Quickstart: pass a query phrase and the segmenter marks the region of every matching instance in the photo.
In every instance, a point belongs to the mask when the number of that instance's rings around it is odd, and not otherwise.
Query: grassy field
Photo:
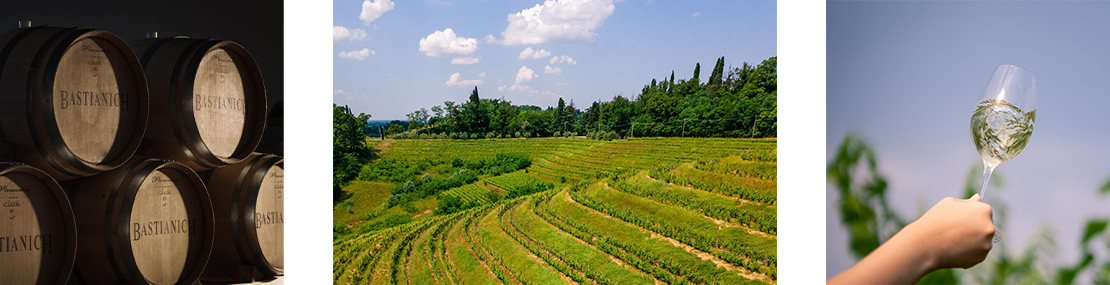
[[[335,205],[334,282],[349,284],[468,284],[472,283],[551,284],[571,283],[614,284],[775,284],[777,279],[776,140],[767,139],[652,138],[608,141],[566,138],[488,140],[391,140],[375,142],[382,158],[364,168],[365,175],[345,188],[350,198]],[[432,191],[398,202],[389,195],[417,189],[420,182],[454,179],[476,169],[486,169],[468,184]],[[522,170],[494,171],[488,167],[501,154],[523,154],[532,160]],[[456,212],[443,212],[441,200],[457,198],[465,207]]]

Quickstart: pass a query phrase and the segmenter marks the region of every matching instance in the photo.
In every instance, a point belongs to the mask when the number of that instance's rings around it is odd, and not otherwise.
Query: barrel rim
[[[240,162],[250,156],[261,140],[262,131],[265,127],[266,105],[266,92],[261,72],[255,60],[245,48],[233,41],[213,39],[173,39],[193,42],[181,55],[173,71],[170,92],[171,125],[175,126],[174,133],[186,155],[192,162],[205,167],[212,168]],[[245,104],[245,114],[246,122],[241,133],[250,135],[250,137],[243,137],[231,155],[225,158],[214,155],[204,142],[196,125],[183,123],[196,121],[193,111],[193,87],[200,64],[206,54],[221,48],[237,59],[236,65],[243,80],[245,97],[251,104]],[[175,102],[183,103],[179,109]],[[161,46],[164,42],[152,48]]]
[[[64,234],[66,249],[62,257],[63,263],[59,273],[58,278],[55,284],[66,284],[72,274],[76,262],[77,232],[76,223],[72,206],[69,201],[67,196],[56,180],[40,169],[22,163],[14,162],[0,162],[0,177],[12,173],[24,173],[38,178],[54,193],[54,197],[58,203],[59,209],[62,213],[62,221],[66,231]]]
[[[46,54],[42,51],[36,53],[33,65],[43,67],[42,71],[30,70],[28,78],[27,98],[38,98],[38,100],[27,100],[28,127],[32,130],[32,139],[40,154],[54,169],[68,176],[81,177],[115,169],[129,160],[137,150],[145,133],[149,113],[148,104],[149,92],[145,75],[133,51],[122,39],[108,31],[95,29],[74,27],[76,28],[64,28],[44,44],[44,48],[49,47],[50,52]],[[79,158],[69,149],[57,128],[49,128],[45,125],[57,124],[53,109],[53,89],[59,60],[76,41],[87,38],[93,38],[107,42],[120,52],[119,56],[130,75],[127,79],[131,79],[135,87],[135,96],[139,106],[132,129],[128,132],[129,136],[122,136],[123,131],[117,132],[117,142],[122,137],[137,137],[140,139],[129,139],[126,146],[113,148],[103,162],[91,163]],[[58,28],[43,26],[28,29],[22,33],[30,33],[41,29]],[[38,110],[44,120],[35,120],[31,117],[35,115],[34,110]],[[39,84],[35,84],[36,79],[41,79]],[[61,166],[59,160],[67,164]]]
[[[185,165],[175,161],[152,158],[148,158],[138,162],[134,166],[142,166],[138,170],[132,171],[119,179],[119,184],[115,184],[117,191],[123,189],[121,205],[113,208],[120,210],[113,222],[105,225],[116,229],[109,231],[110,240],[117,240],[115,247],[109,249],[124,256],[135,256],[132,251],[130,235],[127,229],[130,224],[131,214],[139,188],[148,176],[155,171],[170,169],[181,173],[197,192],[197,196],[200,206],[203,228],[200,252],[193,264],[185,264],[187,268],[183,269],[184,274],[179,278],[177,283],[191,283],[199,279],[209,259],[213,247],[214,237],[214,216],[212,210],[212,204],[205,185],[198,175]],[[132,280],[142,280],[149,283],[142,274],[135,260],[131,258],[124,261],[121,265],[130,273],[128,277]]]

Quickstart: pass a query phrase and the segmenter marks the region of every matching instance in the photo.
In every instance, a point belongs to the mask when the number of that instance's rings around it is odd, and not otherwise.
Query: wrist
[[[933,246],[936,243],[935,236],[930,237],[927,230],[921,228],[925,225],[919,224],[916,221],[907,225],[903,230],[899,232],[887,242],[906,250],[905,254],[914,261],[911,266],[915,269],[918,280],[933,271],[940,269],[940,262]]]

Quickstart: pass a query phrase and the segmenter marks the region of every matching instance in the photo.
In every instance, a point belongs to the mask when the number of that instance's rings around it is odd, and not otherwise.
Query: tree
[[[421,108],[421,109],[405,115],[409,120],[409,124],[408,129],[415,129],[420,128],[427,124],[429,119],[429,114],[427,109]]]
[[[708,81],[708,85],[720,85],[722,82],[723,73],[724,69],[724,57],[720,57],[717,61]]]
[[[386,130],[387,135],[391,135],[403,133],[406,130],[401,125],[397,124],[391,124],[387,131]]]
[[[564,131],[564,126],[565,118],[564,114],[566,105],[562,97],[560,97],[558,101],[556,109],[554,111],[555,113],[553,117],[554,121],[553,126],[560,131]]]
[[[353,115],[348,106],[340,106],[333,104],[333,199],[338,201],[343,195],[341,188],[356,176],[361,164],[371,158],[372,150],[366,143],[365,133],[368,129],[367,122],[372,115],[361,113],[357,116]]]
[[[573,99],[570,103],[563,107],[561,112],[563,117],[562,120],[564,122],[564,126],[558,126],[565,128],[564,132],[568,132],[572,130],[574,121],[578,113],[577,109],[574,106]]]
[[[693,77],[690,79],[693,80],[699,80],[700,72],[700,63],[697,63],[695,68],[694,70]],[[714,72],[716,72],[715,70]]]
[[[489,120],[485,113],[485,109],[482,105],[482,101],[479,97],[478,90],[476,86],[469,97],[469,101],[463,104],[462,119],[459,126],[461,132],[474,133],[482,133],[488,128]]]
[[[583,110],[576,109],[574,102],[559,98],[554,106],[544,108],[530,105],[514,105],[506,99],[481,99],[476,86],[462,105],[447,100],[442,106],[431,107],[432,116],[424,108],[409,114],[410,131],[415,128],[421,134],[437,134],[441,137],[464,138],[510,136],[545,136],[557,133],[563,135],[576,132],[583,135],[600,130],[626,136],[634,121],[636,136],[681,136],[685,126],[686,136],[739,137],[775,137],[777,133],[776,57],[771,57],[755,66],[745,62],[739,69],[730,66],[725,80],[724,57],[719,57],[706,84],[700,83],[700,63],[696,63],[693,78],[676,82],[674,71],[661,79],[651,79],[636,96],[628,97],[618,95],[608,102],[593,102]],[[595,137],[611,137],[607,134]]]

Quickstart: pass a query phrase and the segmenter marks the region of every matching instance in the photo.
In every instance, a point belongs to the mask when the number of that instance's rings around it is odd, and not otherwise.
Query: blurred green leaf
[[[1110,220],[1106,219],[1097,219],[1095,220],[1089,220],[1086,227],[1082,241],[1082,245],[1086,245],[1089,240],[1094,236],[1099,234],[1105,231],[1107,227]]]
[[[1109,180],[1099,189],[1099,193],[1101,194],[1105,194],[1110,193],[1110,180]]]
[[[1078,273],[1090,264],[1094,259],[1093,255],[1086,253],[1081,263],[1075,267],[1071,268],[1066,267],[1058,269],[1057,284],[1073,284],[1074,280]]]

